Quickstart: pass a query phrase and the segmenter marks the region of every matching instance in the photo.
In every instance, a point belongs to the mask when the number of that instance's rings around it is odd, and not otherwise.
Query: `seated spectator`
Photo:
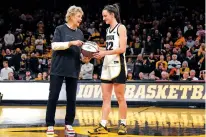
[[[47,81],[48,80],[48,76],[47,72],[43,72],[43,76],[42,80]]]
[[[177,55],[173,54],[172,56],[172,60],[168,62],[168,67],[169,71],[174,68],[177,70],[177,75],[179,75],[179,70],[181,66],[180,60],[179,62],[177,59]]]
[[[185,81],[189,81],[190,80],[189,77],[189,72],[185,71],[184,73],[183,71],[183,78],[180,80]]]
[[[166,71],[162,71],[161,76],[161,80],[169,80],[169,76],[167,72]]]
[[[176,42],[175,41],[174,46],[178,49],[179,49],[183,48],[186,44],[185,38],[182,36],[182,32],[180,30],[178,33],[178,38]]]
[[[192,81],[198,80],[198,78],[194,76],[196,76],[196,71],[195,70],[191,70],[190,73],[189,79]]]
[[[188,72],[189,74],[190,70],[191,69],[189,69],[187,61],[185,61],[182,63],[182,67],[180,69],[180,75],[182,76],[184,72]]]
[[[144,80],[144,75],[141,71],[139,74],[139,79],[137,80]]]
[[[39,34],[38,39],[35,40],[35,42],[36,50],[40,52],[41,53],[43,53],[43,47],[44,41],[41,35],[40,36]]]
[[[197,56],[199,68],[200,70],[204,70],[205,68],[205,53],[206,55],[205,49],[205,45],[206,44],[202,43],[198,52]]]
[[[165,60],[164,62],[164,56],[162,55],[160,55],[160,60],[156,62],[156,69],[158,69],[159,64],[162,63],[163,64],[163,68],[162,68],[165,72],[167,70],[168,64]]]
[[[43,60],[42,59],[38,59],[38,72],[41,73],[44,71],[45,66],[43,64]]]
[[[154,70],[156,67],[156,61],[157,61],[154,55],[154,53],[150,53],[150,54],[148,58],[149,61],[151,65],[151,70]]]
[[[31,72],[28,70],[27,70],[24,77],[23,76],[23,80],[29,81],[35,79],[31,76]]]
[[[155,77],[155,79],[161,79],[161,74],[164,70],[163,69],[163,63],[159,63],[159,64],[158,68],[154,70],[151,74],[153,74]]]
[[[83,80],[88,80],[86,79],[91,80],[93,76],[93,72],[94,68],[93,64],[90,63],[90,59],[88,57],[84,57],[83,62],[84,60],[85,65],[84,63],[81,67],[80,76]]]
[[[169,54],[167,54],[166,57],[166,62],[168,63],[171,59],[171,55]]]
[[[8,76],[8,80],[12,81],[15,80],[13,72],[9,72]]]
[[[130,71],[127,76],[127,80],[129,81],[133,80],[132,75],[132,73]]]
[[[128,58],[127,67],[127,71],[129,72],[133,72],[134,67],[134,63],[132,62],[132,58]]]
[[[0,76],[2,80],[8,80],[9,73],[12,72],[13,74],[13,69],[8,66],[8,61],[4,61],[3,64],[4,69],[3,67],[1,70]]]
[[[144,79],[149,79],[149,75],[152,71],[151,66],[151,64],[147,57],[144,57],[143,62],[142,68],[142,72],[144,75]]]
[[[21,57],[20,66],[19,73],[21,73],[25,74],[26,70],[28,67],[27,57],[26,54],[22,54]]]
[[[134,81],[135,80],[139,79],[139,74],[142,70],[143,66],[143,59],[141,54],[140,53],[137,57],[137,59],[134,64],[133,77]]]
[[[43,78],[42,73],[38,73],[37,78],[35,78],[36,81],[40,81],[44,79]]]
[[[99,80],[98,74],[94,73],[93,76],[93,80],[95,81]]]
[[[206,80],[206,70],[203,70],[201,71],[200,72],[199,80]]]
[[[192,36],[189,36],[186,43],[187,48],[190,49],[195,45],[195,42],[192,38]]]

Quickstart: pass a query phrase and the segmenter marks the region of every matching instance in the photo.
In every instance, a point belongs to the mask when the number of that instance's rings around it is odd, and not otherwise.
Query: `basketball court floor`
[[[136,108],[129,108],[128,111],[127,125],[128,129],[128,134],[123,137],[134,137],[139,136],[144,137],[161,136],[178,136],[197,137],[201,137],[205,136],[205,109],[195,109],[173,108],[142,107]],[[44,106],[7,106],[0,106],[0,137],[47,137],[45,133],[46,128],[45,125],[45,120],[46,107]],[[74,128],[78,134],[72,135],[75,137],[85,137],[89,136],[88,131],[98,124],[101,118],[101,107],[77,107],[77,111],[76,116],[74,123]],[[56,113],[56,118],[55,137],[71,137],[64,135],[64,126],[65,106],[58,106]],[[107,135],[95,135],[95,137],[114,137],[119,136],[116,134],[118,125],[118,108],[112,108],[112,112],[110,113],[108,126],[110,133]]]

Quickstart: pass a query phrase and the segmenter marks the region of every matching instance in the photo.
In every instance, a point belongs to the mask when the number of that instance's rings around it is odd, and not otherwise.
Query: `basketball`
[[[85,42],[82,46],[82,50],[81,51],[83,55],[83,56],[87,57],[92,58],[94,53],[98,52],[98,47],[97,43],[90,41]]]

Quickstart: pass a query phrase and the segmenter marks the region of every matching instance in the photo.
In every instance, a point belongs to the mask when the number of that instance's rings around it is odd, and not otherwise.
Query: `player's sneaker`
[[[65,134],[75,134],[75,132],[72,126],[68,125],[65,125]]]
[[[108,130],[107,127],[105,127],[100,124],[98,124],[100,125],[96,128],[90,131],[88,131],[88,133],[93,134],[108,134]]]
[[[121,123],[118,130],[118,135],[126,135],[127,134],[127,130],[126,125],[125,125],[122,123]]]
[[[54,135],[54,126],[48,126],[47,129],[46,134],[49,135]]]

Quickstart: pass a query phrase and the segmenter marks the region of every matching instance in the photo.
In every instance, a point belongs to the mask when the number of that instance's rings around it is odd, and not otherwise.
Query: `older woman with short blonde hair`
[[[47,107],[46,116],[47,134],[52,135],[54,134],[55,116],[56,107],[61,88],[64,80],[65,80],[66,90],[66,97],[67,101],[65,121],[65,134],[74,134],[75,132],[72,127],[73,122],[75,117],[76,103],[76,99],[77,83],[80,70],[80,56],[81,50],[80,46],[82,46],[84,38],[82,31],[78,28],[82,20],[83,12],[81,8],[82,7],[72,6],[68,8],[65,18],[66,23],[56,27],[51,45],[53,51],[51,64],[50,81],[50,85],[49,90],[50,90]]]

